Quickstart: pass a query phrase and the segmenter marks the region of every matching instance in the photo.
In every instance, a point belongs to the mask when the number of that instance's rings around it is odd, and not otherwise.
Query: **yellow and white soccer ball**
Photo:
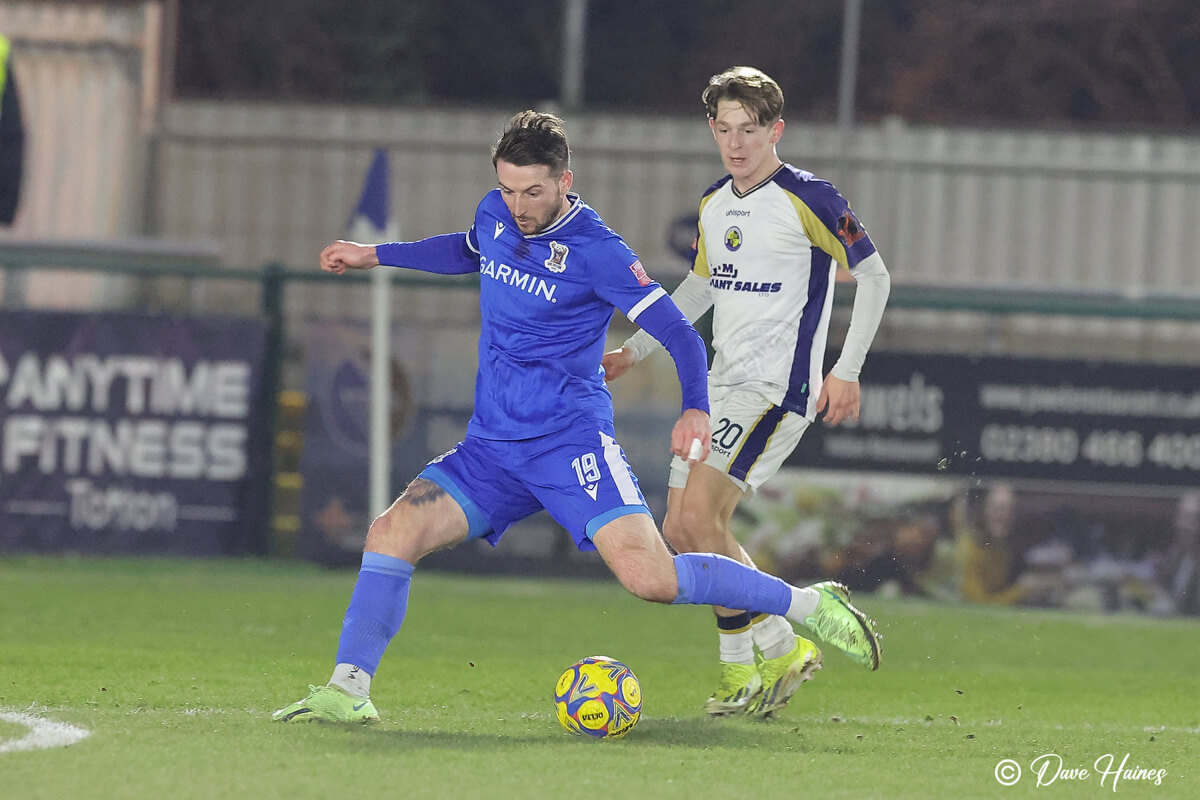
[[[632,729],[640,717],[642,700],[640,684],[631,669],[621,662],[606,656],[590,656],[579,661],[567,668],[560,676],[555,687],[554,700],[557,717],[561,725],[569,732],[599,738],[615,738],[623,736]]]

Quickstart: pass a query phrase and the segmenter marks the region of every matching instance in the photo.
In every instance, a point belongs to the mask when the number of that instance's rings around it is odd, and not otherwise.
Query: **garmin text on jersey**
[[[486,262],[481,258],[480,275],[490,277],[501,283],[508,285],[534,296],[541,297],[552,304],[557,302],[554,296],[557,288],[556,284],[548,282],[544,279],[503,263],[497,265],[493,259]]]

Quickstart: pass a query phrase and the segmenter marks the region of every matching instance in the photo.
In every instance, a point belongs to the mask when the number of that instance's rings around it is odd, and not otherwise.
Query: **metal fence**
[[[923,294],[957,290],[1045,291],[1080,297],[1091,293],[1153,306],[1169,298],[1200,299],[1200,272],[1193,263],[1200,237],[1189,210],[1200,205],[1200,139],[1180,136],[915,128],[896,121],[859,127],[844,148],[833,127],[792,121],[779,148],[782,157],[835,179],[861,215],[893,273],[895,286]],[[189,101],[171,104],[164,133],[160,216],[164,232],[178,239],[216,239],[231,264],[276,260],[298,269],[310,268],[321,245],[341,234],[375,147],[387,148],[392,158],[392,206],[405,239],[467,228],[480,195],[495,181],[486,152],[508,114],[498,110],[349,108]],[[681,221],[694,214],[699,195],[722,170],[703,120],[583,114],[570,121],[578,190],[640,254],[653,275],[671,288],[688,266],[671,243]],[[1005,317],[914,311],[889,315],[881,340],[884,347],[1185,361],[1192,358],[1191,330],[1143,316],[1120,322],[1048,315]],[[288,311],[300,315],[353,314],[366,303],[354,295],[341,307],[329,293],[301,290],[290,295]],[[438,318],[469,323],[474,310],[442,303]]]
[[[486,151],[512,109],[319,106],[262,102],[162,101],[155,47],[162,14],[158,2],[107,4],[17,0],[0,4],[0,29],[13,40],[13,73],[23,88],[30,144],[25,195],[13,233],[21,237],[95,240],[145,235],[202,244],[226,267],[276,262],[311,271],[320,246],[342,233],[375,147],[387,148],[392,157],[392,206],[402,235],[411,239],[466,227],[479,197],[494,181]],[[850,132],[791,117],[778,151],[787,160],[833,179],[854,204],[901,286],[927,289],[1010,288],[1142,298],[1200,298],[1200,272],[1194,263],[1200,237],[1193,210],[1200,205],[1200,136],[1177,133],[973,129],[907,125],[898,119],[859,125]],[[680,222],[694,214],[700,193],[723,171],[702,118],[580,112],[569,119],[579,191],[634,246],[653,276],[672,287],[687,267],[671,242]],[[982,315],[900,310],[887,318],[882,347],[1190,361],[1194,330],[1171,322],[1035,315]],[[31,306],[110,307],[151,299],[127,279],[77,274],[68,282],[52,271],[38,270],[19,289]],[[295,317],[359,315],[368,305],[363,292],[301,287],[287,294],[286,312]],[[401,311],[465,325],[473,320],[473,306],[445,293],[431,293]],[[206,302],[219,309],[245,302],[231,285],[208,284]]]
[[[916,127],[896,121],[860,126],[843,146],[834,127],[791,120],[778,149],[783,158],[834,180],[855,206],[898,278],[903,282],[960,286],[1019,286],[1048,289],[1200,294],[1200,272],[1192,268],[1200,240],[1192,211],[1200,201],[1200,137]],[[164,231],[173,238],[218,238],[232,264],[276,259],[294,266],[310,264],[315,247],[335,233],[353,203],[374,147],[386,147],[393,156],[393,205],[405,236],[417,237],[466,228],[479,196],[494,182],[487,152],[509,112],[498,110],[316,107],[188,101],[170,106],[165,134]],[[682,264],[667,240],[673,222],[695,212],[701,192],[723,172],[703,119],[584,113],[569,120],[579,191],[639,252],[650,269],[677,276]]]
[[[0,267],[10,288],[22,285],[21,275],[53,267],[66,273],[119,276],[136,288],[124,310],[177,314],[229,313],[266,316],[270,323],[264,396],[278,399],[267,411],[268,424],[276,429],[274,456],[277,510],[273,532],[264,532],[263,549],[287,549],[298,524],[295,511],[300,486],[295,465],[301,434],[296,403],[303,406],[305,327],[312,318],[287,312],[290,297],[301,291],[329,299],[331,307],[345,307],[369,291],[364,274],[333,275],[270,264],[256,268],[233,268],[217,265],[211,252],[155,248],[145,243],[85,247],[56,243],[8,243],[0,246]],[[408,277],[395,281],[392,289],[396,323],[403,327],[410,386],[417,406],[459,416],[421,434],[419,447],[433,455],[452,444],[470,415],[478,318],[477,287],[471,280]],[[1106,326],[1131,324],[1179,327],[1193,343],[1200,340],[1200,302],[1180,298],[1132,299],[1114,294],[912,288],[901,285],[894,290],[889,316],[913,314],[944,318],[960,317],[975,320],[975,327],[1001,333],[1018,320],[1054,318],[1073,324],[1094,320]],[[654,362],[611,387],[628,454],[654,508],[665,508],[665,458],[670,424],[678,410],[678,386],[668,358],[659,352]],[[515,546],[529,550],[550,548],[557,537],[550,533],[540,537],[525,537]],[[619,315],[609,338],[615,347],[630,330]],[[850,304],[849,293],[837,292],[836,313],[844,317]],[[974,352],[1003,352],[1003,342],[985,340]],[[6,293],[5,307],[25,308],[18,291]],[[944,334],[924,348],[932,352],[947,352]],[[457,315],[444,315],[446,307],[459,309]],[[412,476],[393,476],[400,482]]]

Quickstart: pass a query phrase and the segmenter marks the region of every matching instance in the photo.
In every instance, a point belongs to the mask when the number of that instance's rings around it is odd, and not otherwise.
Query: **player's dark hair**
[[[766,126],[781,118],[784,105],[783,93],[777,82],[762,71],[752,67],[736,66],[711,77],[702,95],[709,119],[716,119],[718,103],[724,100],[737,101],[761,125]]]
[[[503,132],[492,149],[493,166],[501,160],[516,166],[545,165],[552,176],[560,176],[569,167],[570,151],[563,121],[555,115],[527,110],[514,115],[507,123]]]

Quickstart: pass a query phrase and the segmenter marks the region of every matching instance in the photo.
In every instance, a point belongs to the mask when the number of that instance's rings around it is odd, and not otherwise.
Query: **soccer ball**
[[[558,720],[567,731],[597,738],[615,738],[623,736],[633,728],[640,716],[642,701],[640,685],[635,675],[625,664],[606,656],[592,656],[583,659],[566,669],[560,676],[555,687],[554,702]]]

